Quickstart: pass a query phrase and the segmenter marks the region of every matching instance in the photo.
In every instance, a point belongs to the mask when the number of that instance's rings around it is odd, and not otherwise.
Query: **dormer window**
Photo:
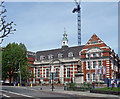
[[[68,55],[68,57],[73,57],[73,52],[69,52]]]
[[[89,42],[92,44],[94,44],[98,43],[98,40],[94,41]]]
[[[61,53],[59,53],[58,56],[58,58],[63,58],[63,54]]]
[[[45,58],[45,56],[41,55],[40,58],[40,60],[44,60]]]
[[[49,56],[48,54],[48,59],[53,59],[54,57],[51,53]]]
[[[96,57],[96,53],[93,53],[93,57]]]

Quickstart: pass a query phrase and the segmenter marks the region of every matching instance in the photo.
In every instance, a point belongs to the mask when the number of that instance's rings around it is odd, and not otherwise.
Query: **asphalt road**
[[[69,98],[73,99],[73,98],[77,99],[78,97],[79,96],[69,95],[56,93],[48,92],[44,92],[37,90],[29,90],[29,88],[16,88],[8,86],[3,86],[2,89],[2,95],[3,99],[8,98],[12,98],[10,99],[14,98],[19,99],[20,98],[24,99],[27,98],[31,99],[29,98],[34,99],[38,99],[51,98],[49,97],[54,98],[66,98],[64,99]]]
[[[23,99],[47,99],[45,98],[54,99],[59,99],[57,98],[62,99],[60,98],[65,99],[105,99],[107,98],[93,97],[81,96],[79,95],[80,96],[76,95],[72,95],[64,93],[57,93],[50,91],[52,92],[48,91],[44,91],[38,90],[38,87],[32,88],[32,91],[30,87],[25,87],[23,88],[19,87],[19,88],[17,87],[3,86],[1,92],[2,90],[2,99],[20,99],[18,98]]]

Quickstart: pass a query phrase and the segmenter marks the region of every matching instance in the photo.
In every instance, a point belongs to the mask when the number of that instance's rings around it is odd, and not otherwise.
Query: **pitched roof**
[[[63,58],[67,58],[68,57],[68,53],[71,52],[73,52],[74,57],[79,57],[79,53],[82,49],[84,46],[85,45],[83,45],[79,46],[69,47],[65,46],[61,48],[49,50],[41,51],[36,52],[36,57],[39,62],[40,60],[40,56],[45,56],[45,59],[48,59],[48,55],[52,55],[51,54],[55,57],[53,58],[58,58],[58,54],[60,53],[63,54]]]

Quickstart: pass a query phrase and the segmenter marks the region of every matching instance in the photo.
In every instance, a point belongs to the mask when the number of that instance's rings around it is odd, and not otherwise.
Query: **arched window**
[[[68,55],[68,57],[73,57],[73,52],[69,52]]]

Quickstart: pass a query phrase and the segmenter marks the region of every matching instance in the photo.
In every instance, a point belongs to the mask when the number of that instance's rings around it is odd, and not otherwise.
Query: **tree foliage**
[[[27,52],[25,45],[21,43],[20,44],[14,43],[11,44],[10,42],[4,49],[3,47],[2,60],[2,79],[4,79],[4,80],[9,77],[10,78],[10,82],[11,84],[11,79],[13,76],[14,81],[19,75],[18,76],[19,72],[19,64],[21,67],[21,74],[24,81],[26,76],[26,75],[29,76],[26,74],[29,74],[29,66],[27,62],[26,52]]]

